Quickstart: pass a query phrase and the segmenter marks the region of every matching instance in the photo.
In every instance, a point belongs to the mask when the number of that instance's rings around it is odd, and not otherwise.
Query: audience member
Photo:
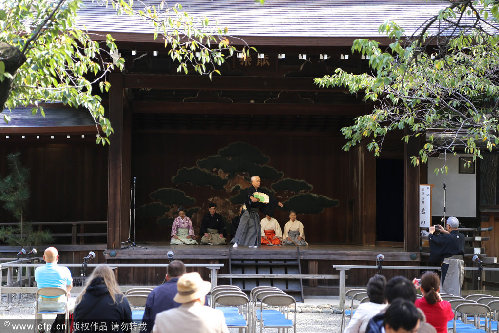
[[[286,223],[284,227],[283,240],[283,244],[288,245],[305,246],[309,244],[305,240],[304,227],[301,221],[296,220],[296,213],[293,211],[291,211],[289,216],[290,220]]]
[[[426,272],[421,279],[421,290],[423,297],[415,301],[415,306],[422,310],[426,317],[428,323],[432,325],[437,331],[437,333],[447,333],[447,323],[455,317],[451,307],[450,303],[442,300],[439,294],[440,280],[437,274],[433,272]]]
[[[401,298],[405,300],[410,301],[413,305],[416,300],[416,290],[412,282],[402,276],[396,276],[388,281],[385,287],[385,297],[389,305],[392,304],[397,298]],[[381,312],[373,317],[369,322],[366,329],[366,333],[381,332],[384,324],[385,316],[385,312]],[[426,333],[435,333],[436,331],[434,327],[425,322],[425,317],[423,311],[418,311],[419,313],[420,324],[418,330],[413,332]],[[408,332],[406,331],[398,331],[401,332]],[[391,332],[397,332],[396,330]]]
[[[463,257],[464,253],[465,235],[459,232],[459,221],[456,217],[452,216],[447,219],[446,229],[439,225],[430,228],[429,242],[430,248],[430,255],[429,260],[430,264],[441,265],[441,270],[442,290],[453,295],[461,295],[461,288],[464,277],[464,264]]]
[[[112,269],[106,265],[98,265],[89,277],[81,293],[77,298],[74,313],[74,333],[83,332],[129,332],[131,329],[132,315],[130,306],[126,298],[121,292]]]
[[[267,216],[260,221],[261,229],[261,245],[281,245],[282,231],[280,226],[277,220],[269,215],[265,215]]]
[[[211,283],[202,280],[201,276],[197,272],[182,274],[177,283],[177,293],[173,300],[178,303],[182,303],[180,307],[168,310],[157,314],[152,333],[228,333],[229,331],[226,325],[224,315],[221,311],[204,305],[206,294],[211,290]]]
[[[195,245],[199,243],[195,240],[195,236],[191,219],[186,215],[184,209],[179,209],[178,216],[174,221],[172,226],[171,237],[171,245],[180,245],[184,244],[191,245]]]
[[[38,288],[52,287],[56,287],[64,289],[67,291],[67,295],[58,297],[41,297],[38,301],[38,308],[42,311],[63,311],[68,301],[73,284],[72,276],[70,270],[64,266],[58,265],[59,258],[58,251],[55,247],[49,247],[44,251],[43,260],[47,263],[43,266],[37,267],[35,271],[35,279]],[[53,326],[52,324],[51,332],[57,332],[60,327],[65,323],[65,314],[61,314],[56,317]]]
[[[186,271],[183,261],[175,260],[168,265],[166,277],[166,283],[163,284],[155,288],[149,295],[146,302],[144,314],[142,321],[144,326],[141,332],[150,333],[153,327],[155,318],[158,313],[175,308],[180,306],[180,303],[178,303],[173,300],[177,292],[177,284],[179,277],[183,275]]]
[[[375,315],[387,307],[384,294],[386,282],[385,276],[377,274],[369,279],[367,286],[367,291],[369,299],[369,302],[360,304],[356,310],[344,332],[347,333],[365,333],[367,325],[370,319]]]
[[[386,333],[414,333],[418,332],[421,323],[420,314],[415,306],[411,301],[405,300],[401,298],[396,298],[392,303],[387,309],[384,315],[383,327]]]

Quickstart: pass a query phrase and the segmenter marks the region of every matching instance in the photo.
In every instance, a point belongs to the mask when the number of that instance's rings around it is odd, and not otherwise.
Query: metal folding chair
[[[345,294],[345,303],[342,310],[342,316],[341,321],[340,330],[342,333],[345,325],[346,307],[346,303],[348,299],[352,299],[354,295],[365,291],[367,296],[367,289],[365,288],[355,288],[353,289],[349,289]],[[352,309],[351,310],[350,308],[349,313],[351,313]]]
[[[260,314],[259,318],[260,328],[260,333],[262,333],[264,328],[279,328],[286,329],[293,328],[293,332],[296,333],[296,300],[291,296],[283,293],[281,294],[266,295],[262,297],[260,307]],[[269,316],[265,316],[263,311],[263,305],[265,304],[271,306],[275,306],[279,308],[279,311],[285,316],[277,316],[273,315]],[[292,320],[289,319],[289,307],[294,305],[294,319]]]
[[[65,324],[64,332],[69,332],[69,326],[68,324],[69,312],[67,294],[67,290],[63,288],[55,287],[46,287],[38,289],[36,294],[35,321],[34,329],[35,333],[37,333],[38,323],[39,319],[43,321],[43,314],[64,314],[65,318],[64,324]],[[59,302],[61,296],[66,298],[64,302]]]
[[[466,299],[476,301],[481,298],[486,297],[493,297],[492,295],[484,294],[471,294],[465,297]]]
[[[148,287],[138,287],[134,288],[131,288],[127,290],[124,294],[126,295],[130,294],[135,293],[149,294],[154,288]]]
[[[232,292],[229,291],[225,292],[221,292],[214,296],[213,301],[215,309],[218,304],[223,306],[223,308],[220,308],[224,314],[227,326],[230,328],[239,328],[240,333],[244,329],[245,332],[249,332],[250,323],[249,317],[250,305],[248,297],[242,292]]]
[[[489,332],[489,328],[491,315],[491,310],[487,305],[475,303],[463,303],[456,307],[454,320],[453,327],[453,331],[459,333],[456,330],[456,321],[458,315],[460,312],[463,323],[467,324],[469,315],[473,316],[474,320],[474,328],[480,329],[481,325],[481,318],[485,319],[484,320],[484,328],[486,332]],[[473,329],[473,327],[469,328]]]

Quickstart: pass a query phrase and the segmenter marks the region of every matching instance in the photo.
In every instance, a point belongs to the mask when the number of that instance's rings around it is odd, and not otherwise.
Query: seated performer
[[[285,224],[284,229],[283,240],[283,244],[288,245],[305,246],[309,244],[305,241],[304,228],[302,222],[296,220],[296,213],[293,211],[291,211],[289,216],[290,220]]]
[[[216,213],[216,204],[210,202],[209,208],[209,212],[203,218],[201,225],[200,231],[200,235],[202,235],[201,244],[218,245],[226,244],[226,238],[225,223],[223,218],[220,214]]]
[[[195,239],[195,237],[191,219],[185,215],[185,211],[182,209],[179,210],[179,215],[174,221],[172,226],[171,239],[171,245],[180,245],[184,244],[191,245],[195,245],[199,243]]]
[[[281,245],[282,231],[280,226],[277,220],[269,215],[265,215],[267,216],[260,221],[261,227],[261,245]]]

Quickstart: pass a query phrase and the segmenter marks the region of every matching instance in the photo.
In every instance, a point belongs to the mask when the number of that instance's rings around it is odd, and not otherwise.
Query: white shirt
[[[365,332],[370,319],[374,316],[379,313],[387,307],[387,304],[380,304],[369,302],[363,303],[359,305],[352,317],[344,332],[345,333],[363,333]]]
[[[290,220],[285,224],[284,229],[284,234],[283,236],[285,240],[288,236],[289,231],[299,231],[300,237],[302,237],[302,239],[305,239],[304,232],[304,227],[301,221],[296,220],[292,221]]]
[[[274,230],[277,238],[282,238],[282,231],[280,226],[278,222],[275,218],[271,218],[270,220],[265,217],[261,221],[261,236],[265,235],[264,230]]]
[[[204,306],[197,302],[192,302],[181,305],[180,307],[165,311],[157,314],[152,332],[155,333],[230,333],[226,325],[224,315],[222,311],[206,306]]]

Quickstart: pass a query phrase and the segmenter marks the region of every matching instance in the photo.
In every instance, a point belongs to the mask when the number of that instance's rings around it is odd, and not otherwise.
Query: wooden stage
[[[370,247],[366,246],[340,245],[312,245],[303,247],[285,246],[264,246],[257,248],[222,246],[196,245],[170,245],[166,243],[152,243],[150,244],[140,244],[136,247],[104,251],[104,258],[109,262],[116,260],[124,261],[141,260],[168,260],[167,253],[173,250],[175,259],[205,261],[216,260],[241,259],[265,260],[280,259],[318,260],[337,261],[375,261],[377,254],[382,253],[385,257],[385,262],[408,262],[408,264],[415,264],[420,262],[420,252],[405,252],[403,248],[383,246]]]
[[[406,252],[401,247],[378,246],[374,247],[337,245],[312,245],[304,247],[284,246],[263,246],[259,248],[199,245],[195,246],[174,246],[164,243],[152,243],[124,249],[107,249],[103,253],[106,262],[110,264],[117,263],[145,264],[160,263],[168,263],[167,251],[174,251],[174,259],[178,259],[191,264],[224,264],[218,273],[224,275],[235,273],[250,274],[255,272],[278,273],[298,272],[302,274],[313,274],[324,275],[339,274],[331,266],[335,264],[348,264],[373,265],[379,252],[385,255],[384,264],[395,265],[420,265],[420,252]],[[119,274],[120,283],[149,284],[156,284],[164,278],[165,268],[150,268],[146,270],[138,267],[124,271]],[[308,295],[333,295],[338,293],[338,279],[327,279],[321,280],[311,280],[303,282],[303,288]],[[354,270],[347,278],[347,286],[365,286],[369,277],[375,274],[375,270]],[[395,275],[411,273],[403,271],[386,271],[387,278]],[[207,269],[199,270],[205,279],[209,278]],[[290,264],[284,271],[282,266]],[[229,279],[218,282],[229,283]]]

